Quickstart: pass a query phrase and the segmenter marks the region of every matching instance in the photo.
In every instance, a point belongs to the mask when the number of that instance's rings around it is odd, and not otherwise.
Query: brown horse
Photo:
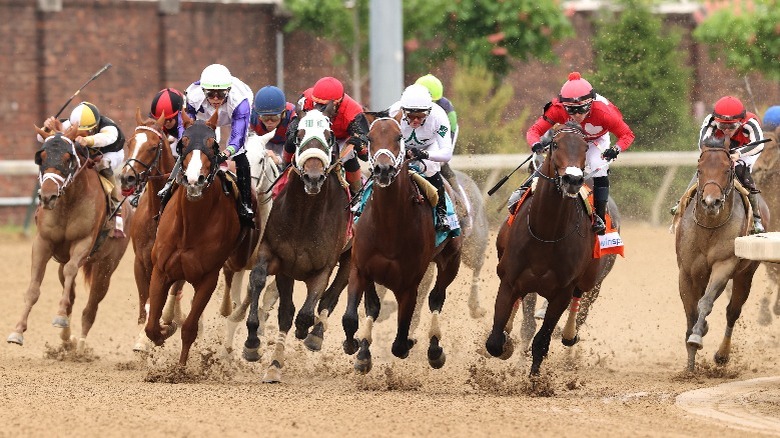
[[[279,330],[270,364],[263,378],[263,382],[279,382],[284,361],[285,338],[292,325],[295,308],[292,300],[293,284],[297,279],[306,283],[307,297],[295,320],[297,339],[304,339],[309,328],[316,323],[326,323],[330,310],[321,307],[315,321],[314,307],[323,295],[330,276],[337,262],[348,265],[350,258],[344,256],[347,239],[347,225],[350,218],[346,182],[341,179],[339,161],[332,164],[333,158],[331,147],[332,134],[328,117],[319,111],[311,110],[302,117],[298,125],[298,145],[294,165],[289,171],[288,182],[274,201],[258,251],[258,261],[250,273],[249,288],[252,294],[247,322],[248,334],[244,349],[244,359],[251,361],[259,360],[258,315],[258,300],[268,275],[275,275],[280,300],[278,315]]]
[[[35,154],[35,161],[39,168],[40,189],[39,194],[40,205],[35,216],[37,230],[32,247],[32,272],[30,284],[25,295],[25,307],[21,318],[8,338],[7,342],[23,345],[23,334],[26,330],[28,317],[41,292],[40,287],[48,261],[53,257],[59,264],[59,278],[63,288],[58,311],[53,321],[54,326],[62,329],[60,336],[65,347],[76,346],[80,352],[85,348],[87,336],[95,320],[98,306],[105,296],[109,287],[111,275],[117,267],[129,243],[129,238],[106,238],[109,231],[106,227],[108,212],[107,197],[98,174],[87,150],[76,143],[77,127],[72,127],[66,132],[46,132],[38,128],[37,132],[45,139],[42,148]],[[81,335],[79,339],[71,338],[70,319],[76,294],[76,277],[80,267],[83,271],[85,282],[89,289],[89,296],[82,315]],[[133,222],[131,209],[124,205],[122,214],[128,224]]]
[[[593,289],[606,258],[594,259],[592,253],[596,236],[591,229],[592,220],[586,212],[584,205],[578,194],[585,181],[583,173],[587,148],[581,128],[575,124],[555,125],[549,151],[540,169],[537,187],[520,206],[512,224],[508,221],[503,224],[497,237],[499,288],[495,304],[493,328],[486,342],[486,349],[492,356],[504,358],[509,339],[505,329],[515,303],[534,291],[548,300],[549,304],[541,328],[533,338],[531,375],[538,375],[542,361],[546,357],[553,331],[562,314],[574,296],[573,307],[585,291]],[[562,342],[569,347],[578,341],[573,312],[570,316],[563,334]]]
[[[432,314],[429,336],[428,360],[431,367],[438,369],[444,365],[446,357],[440,343],[442,336],[438,321],[446,296],[446,289],[456,277],[460,266],[462,237],[448,237],[437,246],[431,204],[424,200],[417,185],[413,181],[406,160],[406,148],[401,136],[400,113],[394,118],[369,116],[369,160],[373,181],[372,194],[356,225],[352,251],[352,264],[349,278],[347,308],[342,320],[346,338],[343,347],[346,354],[358,352],[354,368],[360,373],[368,373],[373,366],[369,348],[372,340],[372,327],[379,314],[380,302],[376,291],[375,282],[393,291],[398,304],[397,331],[391,353],[402,359],[407,357],[414,343],[409,337],[410,324],[415,309],[419,286],[432,260],[437,264],[438,272],[435,284],[429,295],[429,308]],[[359,340],[355,338],[358,327],[357,308],[364,294],[366,295],[366,320]]]
[[[687,371],[694,371],[696,352],[703,347],[703,338],[709,329],[706,318],[711,312],[715,301],[723,291],[730,278],[733,285],[731,297],[726,310],[727,327],[722,341],[714,357],[715,362],[720,365],[727,363],[730,355],[732,331],[750,292],[754,274],[760,262],[738,258],[734,253],[734,241],[736,237],[747,235],[750,217],[736,188],[734,164],[722,140],[707,138],[702,146],[697,168],[697,186],[695,196],[685,209],[676,228],[676,250],[679,269],[679,290],[687,320],[686,345],[688,354]],[[764,224],[769,224],[769,214],[765,203],[760,199]]]
[[[147,352],[150,346],[144,330],[147,317],[149,292],[152,270],[151,253],[157,231],[157,221],[155,217],[159,212],[161,203],[157,193],[163,187],[176,161],[169,144],[168,136],[164,134],[164,118],[143,120],[137,107],[136,118],[137,126],[132,137],[127,141],[128,156],[120,174],[123,195],[128,196],[142,189],[133,224],[129,229],[135,256],[134,263],[134,272],[139,298],[139,312],[138,323],[141,327],[133,348],[136,352]],[[179,324],[183,320],[180,301],[184,281],[178,281],[171,290],[163,314],[164,324],[170,324],[174,316]]]
[[[780,128],[776,128],[773,132],[765,132],[765,137],[772,140],[764,145],[763,152],[754,165],[752,173],[757,186],[762,188],[762,195],[767,203],[771,217],[780,217],[780,142]],[[774,315],[780,318],[780,264],[776,263],[764,262],[769,281],[767,285],[766,295],[761,299],[758,323],[764,326],[771,324]],[[772,232],[780,231],[780,221],[776,221],[770,226],[765,225],[766,230]],[[774,301],[770,309],[770,302],[773,295]]]
[[[146,327],[146,335],[158,346],[175,331],[175,324],[162,326],[160,320],[166,297],[171,286],[178,280],[184,280],[190,283],[195,291],[190,312],[182,326],[182,347],[179,363],[180,367],[186,365],[190,348],[198,334],[198,322],[216,286],[220,270],[229,258],[234,258],[237,265],[245,264],[256,244],[258,233],[253,229],[241,226],[236,209],[235,198],[228,190],[223,189],[223,178],[218,173],[217,156],[218,149],[215,130],[218,115],[217,111],[209,120],[185,124],[186,129],[181,139],[184,159],[182,165],[183,173],[177,176],[180,188],[174,192],[160,219],[152,253],[153,268],[150,287],[150,309]]]

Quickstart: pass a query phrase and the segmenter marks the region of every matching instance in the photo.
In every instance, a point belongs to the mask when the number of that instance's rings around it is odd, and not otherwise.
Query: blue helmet
[[[254,112],[258,115],[269,115],[280,114],[285,110],[286,102],[286,97],[282,90],[274,86],[265,86],[258,91],[254,99]]]
[[[772,106],[765,112],[763,120],[763,129],[769,131],[775,130],[780,124],[780,106]]]

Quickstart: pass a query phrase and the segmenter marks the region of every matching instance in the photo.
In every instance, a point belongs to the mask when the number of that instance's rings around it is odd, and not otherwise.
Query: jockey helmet
[[[437,101],[443,97],[443,85],[438,78],[431,74],[428,74],[417,79],[416,84],[422,85],[426,87],[429,91],[431,95],[433,101]]]
[[[744,106],[738,98],[731,96],[725,96],[717,101],[714,107],[713,116],[716,122],[731,122],[740,120],[747,114]]]
[[[94,104],[87,102],[82,102],[73,109],[70,115],[69,119],[72,126],[77,126],[79,131],[89,131],[97,127],[100,119],[100,112]]]
[[[258,91],[254,99],[254,110],[257,115],[278,115],[284,111],[286,104],[286,98],[282,90],[274,86],[265,86]]]
[[[312,99],[315,103],[326,104],[330,101],[333,101],[337,103],[343,98],[344,92],[343,84],[337,79],[332,77],[323,77],[316,82],[312,91]]]
[[[218,64],[212,64],[203,69],[200,79],[200,84],[203,89],[210,90],[226,90],[231,88],[232,84],[232,76],[229,70],[224,65]]]
[[[405,111],[415,112],[420,111],[430,111],[432,107],[432,98],[430,93],[427,88],[422,85],[416,84],[412,84],[406,88],[402,94],[400,102],[401,108]]]
[[[595,97],[595,93],[590,83],[586,80],[582,78],[579,72],[573,72],[568,75],[568,80],[562,87],[559,96],[559,101],[565,106],[582,106],[590,104]]]
[[[180,91],[174,88],[165,88],[156,94],[151,104],[150,114],[153,118],[158,119],[164,114],[166,120],[176,117],[183,106],[183,97]]]
[[[775,105],[771,107],[765,112],[763,120],[763,129],[770,131],[775,130],[780,124],[780,106]]]

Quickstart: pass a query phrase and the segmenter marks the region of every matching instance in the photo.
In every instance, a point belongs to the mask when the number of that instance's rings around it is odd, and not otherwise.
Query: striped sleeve
[[[751,118],[742,126],[743,132],[749,139],[750,143],[764,139],[763,133],[758,120],[754,118]],[[745,153],[740,156],[750,156],[760,154],[763,150],[765,144],[762,144]]]
[[[705,118],[700,129],[699,142],[698,140],[697,146],[701,151],[701,146],[704,140],[714,135],[716,127],[715,128],[714,120],[712,114],[708,114]]]

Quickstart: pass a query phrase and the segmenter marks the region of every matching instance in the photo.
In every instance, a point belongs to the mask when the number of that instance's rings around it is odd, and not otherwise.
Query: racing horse
[[[585,181],[584,171],[587,146],[581,128],[575,123],[553,126],[551,143],[547,146],[548,153],[538,172],[539,178],[536,188],[518,208],[513,220],[504,222],[497,237],[496,245],[499,259],[497,270],[500,282],[495,304],[493,326],[486,342],[486,349],[491,356],[505,358],[509,341],[505,328],[517,301],[534,292],[548,300],[549,305],[540,329],[533,338],[530,376],[539,375],[541,364],[548,352],[552,333],[561,316],[573,297],[580,298],[583,292],[593,288],[607,258],[594,259],[592,253],[596,237],[591,228],[592,222],[579,195]],[[578,340],[573,313],[563,331],[562,342],[568,346],[574,345]]]
[[[216,286],[220,270],[229,259],[237,265],[245,264],[255,247],[259,234],[253,227],[241,226],[236,208],[235,190],[226,189],[231,185],[218,171],[216,132],[218,111],[208,120],[186,121],[182,138],[183,172],[176,176],[180,188],[174,192],[160,219],[151,255],[153,267],[149,292],[150,308],[145,331],[150,340],[159,346],[176,331],[176,323],[161,324],[160,319],[168,291],[176,281],[185,280],[193,286],[194,292],[190,311],[181,327],[182,347],[178,366],[185,367],[191,346],[198,334],[198,322]]]
[[[715,301],[723,291],[728,281],[732,280],[732,293],[726,309],[727,325],[724,336],[714,358],[715,363],[721,365],[728,363],[731,347],[731,339],[734,326],[749,295],[754,274],[761,262],[738,258],[734,253],[734,238],[748,234],[751,218],[735,184],[735,165],[723,140],[710,137],[703,141],[697,167],[697,185],[695,195],[684,211],[676,228],[675,243],[679,272],[679,291],[686,316],[687,328],[686,333],[687,371],[694,371],[697,351],[703,347],[703,338],[708,331],[707,317],[711,312]],[[770,223],[768,209],[763,199],[759,198],[764,224]]]
[[[330,276],[338,261],[342,266],[349,265],[347,231],[350,215],[346,183],[340,176],[340,161],[333,162],[332,133],[328,116],[333,110],[332,103],[324,111],[310,110],[301,118],[296,132],[297,142],[294,165],[288,170],[288,181],[274,201],[258,250],[257,261],[250,274],[248,287],[251,294],[249,314],[247,320],[248,335],[244,348],[244,358],[249,361],[259,360],[258,315],[258,299],[269,275],[275,275],[279,295],[278,332],[270,363],[262,380],[268,383],[279,382],[284,361],[285,340],[292,325],[295,312],[292,294],[295,279],[306,283],[307,297],[295,319],[297,339],[305,339],[309,328],[318,323],[326,325],[330,310],[320,307],[321,312],[315,316],[314,308],[323,296]]]
[[[139,310],[138,323],[141,327],[133,348],[136,352],[148,352],[150,344],[144,330],[147,317],[149,292],[152,270],[151,254],[157,230],[157,221],[155,217],[159,213],[161,201],[156,193],[161,190],[174,166],[175,160],[163,126],[164,118],[142,120],[140,108],[137,108],[134,134],[127,142],[128,157],[121,171],[120,178],[123,196],[129,196],[142,190],[135,213],[135,219],[129,230],[135,256],[134,263],[134,275],[139,297]],[[168,325],[175,316],[179,325],[183,320],[180,301],[184,281],[178,281],[172,287],[163,312],[163,320]],[[187,116],[184,112],[182,116],[187,120]]]
[[[42,147],[35,155],[35,162],[39,168],[39,196],[40,204],[35,215],[36,231],[32,247],[32,266],[31,280],[24,297],[25,306],[21,317],[6,341],[23,346],[23,335],[27,328],[29,315],[41,292],[41,285],[48,261],[53,257],[59,264],[59,279],[63,288],[58,310],[52,325],[61,329],[60,336],[64,347],[85,351],[87,336],[95,321],[99,304],[105,297],[109,287],[111,276],[116,269],[129,243],[129,237],[107,237],[108,231],[105,225],[109,214],[106,194],[89,151],[75,142],[78,129],[74,126],[65,131],[48,132],[36,127],[36,131],[44,140]],[[84,272],[85,283],[89,290],[89,295],[82,314],[81,335],[77,340],[71,336],[70,319],[76,295],[76,277],[80,269]],[[131,209],[123,205],[122,214],[128,224],[133,222]]]
[[[380,302],[374,283],[381,284],[394,292],[398,308],[396,337],[392,345],[392,354],[402,359],[406,358],[415,342],[409,338],[410,325],[416,305],[419,286],[432,260],[437,264],[437,278],[429,296],[429,308],[432,314],[429,336],[428,361],[430,366],[437,369],[445,365],[446,356],[440,344],[442,336],[438,319],[446,297],[446,289],[456,277],[460,267],[462,236],[447,236],[437,245],[431,204],[425,200],[412,178],[406,157],[406,148],[402,137],[399,112],[395,118],[369,116],[369,161],[373,182],[372,193],[355,227],[352,250],[352,262],[348,284],[348,303],[342,322],[346,337],[342,347],[347,355],[357,354],[354,366],[357,372],[364,374],[372,369],[371,347],[373,323],[379,315]],[[355,336],[358,330],[358,306],[365,294],[366,318],[358,340]]]

